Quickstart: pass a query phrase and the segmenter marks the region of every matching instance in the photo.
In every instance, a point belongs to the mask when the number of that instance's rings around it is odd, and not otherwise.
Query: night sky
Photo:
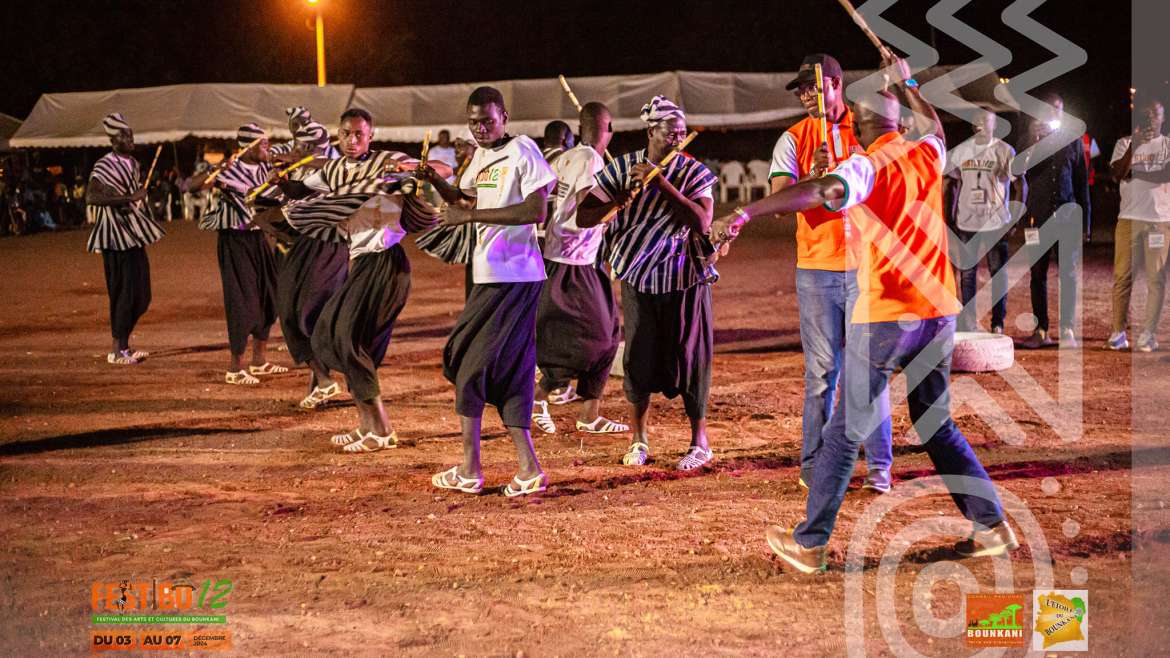
[[[487,1],[320,0],[326,14],[329,82],[368,86],[465,82],[496,79],[655,72],[672,69],[746,71],[794,70],[805,53],[823,51],[835,54],[845,68],[873,68],[878,55],[835,0],[700,0],[646,3],[565,0]],[[304,0],[22,0],[0,3],[0,111],[24,118],[42,93],[201,82],[315,83],[315,56],[310,7]],[[1128,2],[1050,0],[1031,15],[1086,50],[1089,63],[1049,85],[1064,95],[1068,109],[1086,120],[1092,133],[1112,137],[1128,131],[1127,95],[1130,84],[1130,8]],[[1000,16],[1006,0],[976,0],[957,15],[1011,49],[1014,61],[1002,71],[1010,77],[1052,57],[1047,50],[1003,25]],[[928,1],[902,0],[884,14],[899,27],[928,42],[933,38],[925,17]],[[962,64],[974,58],[973,52],[940,32],[933,36],[943,63]]]

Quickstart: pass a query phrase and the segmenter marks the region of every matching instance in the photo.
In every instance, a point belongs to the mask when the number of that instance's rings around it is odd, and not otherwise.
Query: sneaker
[[[1004,327],[999,325],[992,325],[991,333],[998,335],[1004,335]]]
[[[868,473],[862,489],[872,491],[881,494],[887,493],[891,488],[891,476],[889,471],[885,469],[874,469]]]
[[[795,539],[792,531],[775,525],[767,527],[766,540],[769,547],[781,558],[787,563],[802,573],[809,574],[826,571],[827,567],[827,555],[826,546],[806,548],[798,544]]]
[[[1125,330],[1111,334],[1107,342],[1106,348],[1115,351],[1120,351],[1129,349],[1129,344]]]
[[[1048,337],[1046,329],[1036,329],[1028,338],[1020,342],[1019,347],[1026,349],[1040,349],[1052,345]]]
[[[1155,351],[1158,349],[1158,343],[1153,334],[1147,331],[1143,331],[1139,336],[1136,345],[1136,350],[1147,353]]]
[[[955,544],[954,549],[959,555],[966,557],[979,557],[1003,555],[1020,547],[1010,526],[1005,520],[985,530],[974,530],[968,538]]]
[[[1080,346],[1074,332],[1071,328],[1061,329],[1060,335],[1059,346],[1062,349],[1074,349]]]

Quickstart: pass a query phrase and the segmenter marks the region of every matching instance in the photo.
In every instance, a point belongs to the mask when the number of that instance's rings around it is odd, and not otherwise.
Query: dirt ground
[[[1163,420],[1170,371],[1161,354],[1112,353],[1099,349],[1108,334],[1111,244],[1095,244],[1087,254],[1083,351],[1018,352],[1016,374],[956,375],[954,416],[1005,495],[1023,546],[1010,560],[957,560],[947,548],[964,530],[948,497],[929,489],[930,463],[905,437],[911,430],[895,389],[895,493],[882,497],[850,491],[834,536],[830,572],[809,578],[782,568],[763,542],[766,523],[793,524],[802,518],[804,497],[797,483],[803,381],[790,230],[778,223],[751,227],[722,266],[714,297],[717,351],[709,417],[715,467],[684,477],[671,470],[687,444],[681,401],[655,402],[654,439],[658,462],[641,469],[617,464],[628,436],[590,437],[570,431],[576,408],[555,408],[558,434],[538,436],[536,446],[553,483],[547,494],[523,500],[441,493],[430,487],[429,476],[457,462],[460,451],[452,388],[440,375],[441,346],[461,307],[463,273],[411,250],[414,289],[381,372],[384,397],[404,446],[369,456],[340,455],[328,445],[328,435],[354,427],[355,409],[345,402],[314,413],[297,410],[308,372],[299,368],[249,389],[222,384],[228,353],[213,235],[176,223],[151,251],[155,301],[135,333],[134,345],[153,354],[138,368],[109,367],[106,299],[100,258],[84,253],[84,231],[0,240],[5,302],[0,308],[0,359],[5,385],[0,401],[0,655],[88,655],[93,581],[229,578],[235,583],[225,612],[237,655],[538,656],[822,656],[861,650],[867,655],[970,655],[977,651],[962,644],[962,592],[1033,589],[1039,583],[1089,591],[1093,655],[1165,655],[1170,521],[1163,510],[1170,452]],[[484,464],[489,487],[504,485],[515,469],[514,452],[491,411],[485,418]],[[1076,432],[1077,397],[1041,404],[1078,379],[1083,385],[1083,432]],[[1025,272],[1010,296],[1009,323],[1030,309]],[[611,380],[602,409],[625,419],[620,381]],[[929,536],[898,544],[915,527]],[[1138,285],[1134,305],[1144,309],[1144,285]]]

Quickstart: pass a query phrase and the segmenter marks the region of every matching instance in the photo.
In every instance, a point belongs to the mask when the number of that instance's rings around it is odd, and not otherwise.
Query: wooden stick
[[[559,81],[561,86],[579,113],[582,111],[583,105],[582,105],[569,85],[567,80],[563,74],[558,76]],[[606,148],[603,154],[607,162],[612,162],[613,158]]]
[[[418,169],[421,170],[425,167],[428,160],[429,149],[431,136],[431,132],[429,129],[424,132],[424,137]],[[415,197],[422,197],[422,184],[416,186],[415,193]]]
[[[815,86],[819,116],[819,125],[822,142],[826,147],[829,152],[830,158],[830,165],[832,162],[832,150],[829,146],[828,141],[828,124],[826,112],[824,96],[823,75],[821,64],[814,64]]]
[[[147,189],[160,156],[163,145],[160,143],[157,148],[146,178],[141,189]]]
[[[309,155],[294,163],[278,173],[278,177],[284,177],[292,171],[310,163],[318,157],[314,155]],[[272,183],[267,181],[249,193],[245,200],[246,202],[250,202],[263,192],[270,187]]]
[[[661,161],[646,177],[642,182],[642,185],[632,191],[631,198],[636,197],[641,190],[651,181],[661,173],[685,148],[698,135],[697,131],[693,131],[685,138],[670,152]],[[613,219],[619,213],[620,207],[615,207],[606,214],[601,221],[602,224],[607,223]]]
[[[221,172],[225,170],[242,155],[257,145],[261,141],[267,138],[266,134],[258,138],[241,149],[232,154],[223,164],[220,168],[213,172],[203,183],[204,186],[209,185],[216,179]]]
[[[864,18],[853,6],[850,0],[838,0],[841,5],[849,14],[852,19],[884,57],[888,55],[892,56],[888,48],[877,36],[868,25]]]

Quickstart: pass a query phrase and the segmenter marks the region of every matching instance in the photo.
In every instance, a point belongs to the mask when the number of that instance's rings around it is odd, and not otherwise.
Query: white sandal
[[[535,401],[532,413],[532,419],[538,428],[542,431],[548,434],[552,434],[556,432],[556,426],[549,412],[547,401]]]
[[[438,488],[458,491],[471,494],[478,494],[482,492],[483,486],[483,478],[464,478],[458,474],[458,466],[454,466],[446,471],[432,475],[432,485]]]
[[[598,416],[595,420],[588,424],[580,421],[576,421],[576,430],[596,434],[617,433],[623,433],[630,429],[628,425],[610,420],[600,416]]]
[[[706,449],[696,446],[692,446],[684,457],[679,462],[677,466],[677,470],[684,471],[691,471],[702,467],[709,463],[712,459],[713,453],[710,449]]]
[[[635,442],[630,445],[627,453],[622,458],[621,463],[625,465],[631,465],[638,466],[645,465],[649,459],[649,445],[643,442]]]
[[[340,395],[340,388],[338,382],[332,384],[324,388],[314,386],[313,390],[310,394],[300,401],[299,406],[305,409],[314,409],[327,400]]]
[[[149,352],[145,351],[137,350],[131,350],[131,356],[136,359],[140,361],[145,359],[149,356]]]
[[[248,369],[249,373],[255,375],[262,375],[279,374],[288,372],[289,368],[268,362],[267,362],[260,366],[250,365]]]
[[[561,389],[557,389],[560,391],[553,391],[549,393],[547,398],[549,403],[555,405],[564,405],[582,399],[573,386],[571,384]]]
[[[356,441],[360,441],[363,437],[359,428],[343,434],[333,435],[330,439],[330,443],[335,446],[346,446]]]
[[[523,495],[528,495],[542,492],[547,490],[548,486],[548,479],[545,473],[539,473],[538,475],[526,480],[521,480],[517,475],[510,483],[504,487],[503,492],[506,497],[517,497]]]
[[[141,361],[129,350],[121,350],[123,351],[107,353],[107,361],[109,364],[122,365],[136,365]]]
[[[238,385],[256,385],[260,383],[259,379],[253,376],[246,371],[242,370],[237,372],[227,372],[225,376],[225,381],[227,384]]]
[[[342,447],[342,451],[348,453],[365,453],[374,452],[387,449],[397,448],[398,442],[396,431],[387,436],[381,436],[370,433],[362,435],[359,429],[360,440],[352,442]],[[373,447],[370,446],[369,441],[373,441]]]

